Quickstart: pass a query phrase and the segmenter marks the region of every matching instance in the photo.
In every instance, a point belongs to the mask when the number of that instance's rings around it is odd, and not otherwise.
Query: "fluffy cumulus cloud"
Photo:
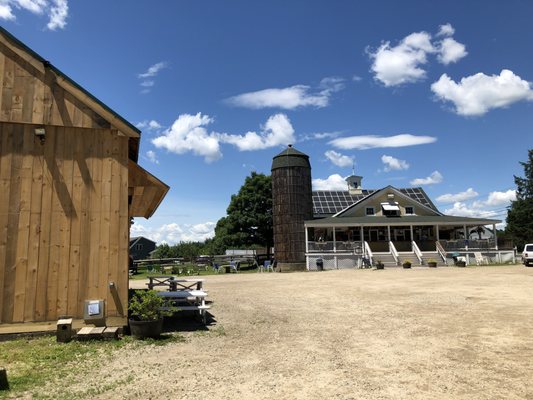
[[[516,200],[516,190],[508,190],[504,192],[496,191],[490,193],[486,202],[487,206],[498,206],[507,205],[511,202]]]
[[[489,76],[482,73],[478,73],[474,75],[462,78],[460,82],[453,81],[447,74],[443,74],[439,79],[431,85],[431,89],[438,99],[450,102],[454,105],[456,114],[467,116],[477,116],[482,115],[495,108],[503,108],[517,102],[526,100],[529,101],[533,100],[533,90],[531,84],[527,81],[516,75],[511,70],[503,69],[499,75],[495,75]]]
[[[204,241],[207,239],[214,237],[214,229],[217,223],[211,222],[189,225],[191,224],[185,224],[181,225],[176,223],[171,223],[156,227],[147,227],[137,222],[136,222],[131,226],[130,233],[131,237],[143,236],[148,238],[158,243],[158,244],[165,243],[172,245],[181,242]]]
[[[162,134],[152,140],[153,145],[158,148],[162,148],[177,154],[183,154],[189,152],[204,157],[205,161],[209,163],[217,160],[222,157],[219,144],[219,139],[216,133],[209,133],[206,128],[213,120],[209,116],[198,113],[196,115],[184,114],[180,115],[174,122],[171,127],[162,132]]]
[[[479,218],[492,218],[497,216],[499,214],[495,211],[487,210],[483,210],[471,207],[462,202],[455,202],[452,208],[445,209],[444,214],[448,215],[457,216]]]
[[[428,136],[417,136],[409,134],[401,134],[393,136],[389,136],[367,135],[338,138],[328,142],[336,148],[347,149],[365,149],[378,148],[399,147],[403,147],[424,144],[432,143],[438,140],[434,137]]]
[[[409,168],[409,164],[404,160],[401,160],[387,155],[383,155],[381,158],[382,162],[385,164],[384,171],[388,172],[392,170],[406,170]]]
[[[178,155],[190,152],[196,155],[203,156],[206,162],[210,163],[221,158],[222,154],[220,146],[222,142],[233,145],[240,151],[251,151],[265,149],[296,142],[294,130],[288,117],[284,114],[277,114],[270,116],[259,132],[250,131],[243,135],[222,133],[213,131],[209,132],[207,128],[213,121],[211,117],[199,113],[195,115],[183,114],[178,117],[170,128],[166,129],[151,142],[158,148],[163,148]]]
[[[354,165],[354,158],[355,157],[351,156],[344,155],[333,150],[325,151],[325,155],[328,160],[329,160],[335,165],[339,167],[350,167]]]
[[[477,197],[479,194],[471,188],[469,188],[465,191],[454,194],[445,194],[437,197],[436,200],[441,203],[449,203],[462,202]]]
[[[428,61],[428,56],[436,54],[438,61],[444,64],[456,62],[467,55],[465,46],[450,37],[455,31],[450,24],[440,26],[437,37],[446,36],[441,40],[433,40],[432,35],[424,31],[412,33],[404,38],[394,47],[390,41],[383,42],[375,51],[367,50],[369,56],[372,61],[371,70],[374,74],[375,79],[388,87],[397,86],[422,80],[426,77],[425,65]]]
[[[284,114],[275,114],[268,119],[260,132],[250,131],[243,135],[219,134],[218,137],[222,142],[233,144],[241,151],[248,151],[264,149],[282,145],[286,145],[295,142],[294,129],[291,124],[289,118]]]
[[[332,94],[341,90],[345,87],[344,79],[336,77],[327,77],[322,80],[317,88],[313,90],[309,85],[296,85],[285,88],[272,88],[251,92],[245,93],[228,98],[224,101],[231,105],[253,109],[272,108],[280,108],[290,110],[301,107],[311,106],[319,108],[328,106]]]
[[[414,186],[419,185],[429,185],[441,183],[443,179],[443,177],[441,173],[437,171],[434,171],[434,172],[430,174],[431,175],[425,178],[417,178],[410,181],[410,184]]]
[[[68,0],[0,0],[0,19],[9,20],[15,20],[16,18],[15,11],[20,9],[25,10],[37,15],[44,15],[48,16],[49,20],[46,27],[50,30],[64,29],[66,25],[66,20],[68,16]]]
[[[338,174],[334,174],[325,179],[316,178],[312,180],[312,186],[313,190],[347,190],[348,186],[346,180]]]

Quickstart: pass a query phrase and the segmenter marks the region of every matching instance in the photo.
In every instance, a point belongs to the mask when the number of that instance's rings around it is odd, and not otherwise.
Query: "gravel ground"
[[[160,346],[148,346],[121,350],[114,359],[97,369],[87,366],[87,375],[67,390],[76,398],[117,399],[346,399],[533,399],[533,269],[520,266],[499,267],[367,270],[347,270],[283,274],[275,273],[233,274],[207,277],[204,286],[213,302],[213,319],[206,330],[181,331],[185,340]],[[64,395],[64,390],[55,385],[50,395]],[[131,282],[139,287],[145,287],[144,282]]]

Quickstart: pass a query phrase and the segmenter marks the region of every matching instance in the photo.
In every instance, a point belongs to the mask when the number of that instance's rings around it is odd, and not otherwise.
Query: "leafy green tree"
[[[517,187],[516,196],[516,200],[512,202],[508,211],[506,232],[512,237],[516,246],[521,250],[525,243],[533,243],[533,149],[528,150],[528,161],[519,163],[524,167],[524,177],[520,177],[514,176],[515,183]]]
[[[227,216],[220,219],[215,228],[215,236],[213,248],[220,252],[232,247],[237,248],[271,247],[273,242],[272,213],[272,200],[271,177],[263,174],[252,172],[250,176],[246,177],[245,181],[237,194],[232,195],[230,203],[227,209]]]

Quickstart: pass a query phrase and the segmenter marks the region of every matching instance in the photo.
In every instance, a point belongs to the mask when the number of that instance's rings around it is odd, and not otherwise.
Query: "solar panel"
[[[315,215],[332,215],[337,213],[375,192],[377,190],[368,190],[364,189],[360,195],[352,195],[347,191],[312,191],[313,211]],[[425,206],[436,210],[434,206],[421,188],[403,188],[397,190]]]

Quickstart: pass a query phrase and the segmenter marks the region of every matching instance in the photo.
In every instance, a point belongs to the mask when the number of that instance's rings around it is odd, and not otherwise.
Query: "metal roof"
[[[302,167],[311,169],[309,160],[309,156],[293,148],[292,145],[288,145],[288,147],[280,153],[273,158],[271,170],[280,168],[295,167]]]

